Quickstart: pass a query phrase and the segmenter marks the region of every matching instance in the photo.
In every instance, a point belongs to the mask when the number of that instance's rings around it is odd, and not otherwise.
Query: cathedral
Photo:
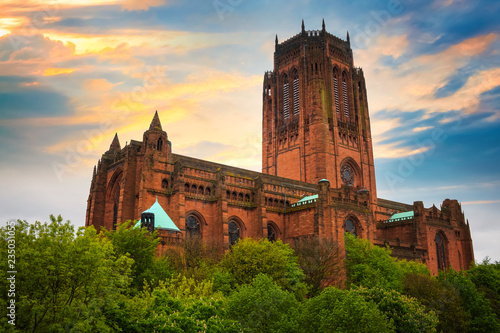
[[[366,86],[362,69],[355,67],[349,36],[344,40],[326,32],[324,21],[321,30],[306,31],[303,22],[300,33],[280,43],[276,36],[274,56],[274,69],[264,74],[262,92],[262,173],[175,154],[157,111],[141,141],[133,140],[122,149],[117,134],[94,168],[86,212],[86,225],[109,229],[126,220],[139,220],[136,224],[158,230],[161,240],[160,247],[182,242],[184,238],[193,235],[227,249],[239,239],[249,237],[290,242],[303,237],[315,236],[336,241],[342,248],[346,231],[380,246],[389,245],[397,258],[420,261],[426,264],[433,274],[450,267],[456,270],[467,269],[474,259],[470,230],[458,200],[445,199],[440,207],[425,208],[421,200],[408,205],[377,197],[372,143]]]

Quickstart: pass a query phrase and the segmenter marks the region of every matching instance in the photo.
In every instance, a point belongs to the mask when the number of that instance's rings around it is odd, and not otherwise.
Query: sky
[[[349,30],[355,66],[364,68],[371,119],[378,197],[408,203],[423,200],[425,207],[440,206],[444,198],[458,199],[470,223],[476,260],[480,261],[487,256],[500,261],[500,19],[500,2],[481,0],[401,0],[321,1],[215,0],[201,1],[183,0],[2,0],[0,8],[0,221],[19,219],[46,221],[50,214],[60,214],[77,226],[83,226],[93,167],[108,148],[116,131],[123,146],[132,139],[140,141],[156,110],[172,144],[173,152],[257,171],[261,170],[262,85],[264,72],[273,69],[274,36],[281,42],[299,33],[302,18],[307,30],[319,30],[323,18],[328,32],[344,39]]]

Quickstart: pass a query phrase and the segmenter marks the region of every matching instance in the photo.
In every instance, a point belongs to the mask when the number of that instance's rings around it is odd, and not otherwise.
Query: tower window
[[[283,109],[284,119],[288,119],[289,117],[289,88],[288,79],[286,75],[283,78],[283,83],[284,81],[283,88]]]
[[[163,141],[162,138],[159,138],[157,142],[157,150],[160,151],[162,150]]]
[[[436,250],[436,254],[438,263],[438,269],[441,270],[445,270],[447,266],[446,264],[445,245],[445,241],[444,236],[440,233],[438,232],[435,237]]]
[[[272,242],[276,241],[278,237],[278,233],[274,226],[270,223],[267,223],[267,233],[268,231],[267,237],[268,241]]]
[[[167,179],[163,179],[161,185],[161,186],[163,189],[167,189],[168,187],[168,181]]]
[[[298,115],[300,113],[300,109],[299,84],[299,80],[298,73],[295,69],[294,73],[293,86],[293,99],[294,115]]]
[[[335,106],[337,114],[340,114],[339,96],[338,83],[337,74],[336,70],[334,70],[333,77],[333,84],[334,94]]]
[[[344,109],[344,113],[345,117],[349,117],[349,110],[348,99],[347,86],[347,82],[346,73],[344,72],[342,76],[342,85],[343,95]]]

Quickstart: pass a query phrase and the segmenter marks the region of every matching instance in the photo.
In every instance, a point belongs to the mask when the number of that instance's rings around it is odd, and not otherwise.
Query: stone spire
[[[111,144],[109,149],[110,151],[115,150],[121,150],[121,148],[117,134],[116,132],[113,140]]]
[[[305,33],[305,26],[303,18],[302,21],[302,26],[301,27],[302,33]]]
[[[348,30],[347,33],[347,39],[346,39],[348,44],[350,45],[350,38]]]
[[[322,31],[325,32],[326,30],[325,26],[325,22],[323,18],[322,23]]]
[[[157,130],[162,131],[162,127],[159,119],[158,112],[156,111],[152,121],[150,125],[150,126],[149,130]]]

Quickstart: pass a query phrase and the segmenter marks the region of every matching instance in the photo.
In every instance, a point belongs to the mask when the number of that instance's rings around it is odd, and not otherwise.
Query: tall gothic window
[[[289,87],[288,78],[286,74],[283,77],[283,109],[284,119],[288,119],[289,117]]]
[[[342,77],[342,87],[343,95],[344,113],[345,117],[349,117],[349,106],[348,102],[347,83],[347,76],[346,72],[343,72]]]
[[[163,142],[162,138],[159,138],[157,142],[157,150],[160,151],[161,151],[163,143]]]
[[[238,225],[235,221],[231,220],[228,225],[229,241],[229,242],[231,246],[235,244],[240,238],[240,229]]]
[[[118,209],[119,205],[120,189],[120,185],[118,182],[115,192],[113,207],[113,230],[116,230],[117,225]]]
[[[335,68],[333,72],[333,80],[334,98],[335,106],[337,114],[340,114],[339,92],[338,87],[338,72],[336,68]]]
[[[300,112],[300,100],[299,93],[300,95],[299,88],[299,80],[298,71],[294,69],[293,78],[293,103],[294,115],[298,115]]]
[[[447,265],[446,265],[445,244],[445,240],[443,235],[439,232],[438,232],[435,237],[436,251],[438,265],[438,269],[441,270],[445,270]]]
[[[185,228],[186,226],[186,236],[191,237],[195,237],[200,235],[200,224],[198,220],[195,216],[191,215],[189,215],[186,219]]]

